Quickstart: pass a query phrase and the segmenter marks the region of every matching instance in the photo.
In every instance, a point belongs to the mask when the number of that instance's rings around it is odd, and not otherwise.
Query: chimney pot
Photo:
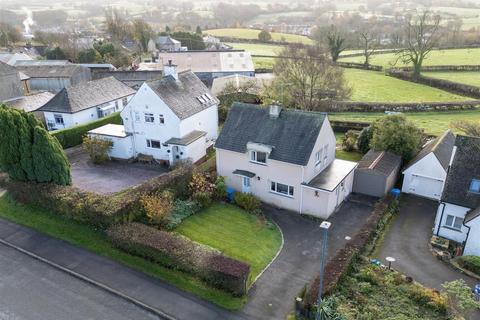
[[[281,112],[281,106],[274,104],[273,104],[269,106],[269,113],[270,117],[274,118],[278,118]]]

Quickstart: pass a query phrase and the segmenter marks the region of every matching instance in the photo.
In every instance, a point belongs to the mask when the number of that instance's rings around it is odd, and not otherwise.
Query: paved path
[[[400,202],[400,212],[393,222],[390,229],[387,233],[379,254],[379,257],[385,264],[387,256],[392,256],[397,260],[394,264],[394,268],[430,288],[442,289],[441,284],[447,281],[451,281],[462,278],[472,287],[476,282],[471,278],[458,272],[433,256],[429,248],[429,243],[438,205],[438,202],[410,195],[402,195]]]
[[[50,267],[45,264],[6,246],[0,244],[0,319],[23,320],[37,320],[41,319],[56,320],[70,319],[75,320],[94,319],[117,320],[142,319],[158,319],[157,317],[132,304],[67,274]]]
[[[0,219],[0,238],[68,269],[88,277],[100,283],[125,294],[178,319],[200,320],[207,319],[284,319],[289,312],[293,310],[293,299],[305,284],[309,283],[318,269],[321,244],[319,227],[320,221],[304,217],[297,214],[271,208],[267,208],[267,214],[273,218],[283,230],[285,241],[284,248],[278,258],[256,283],[249,293],[249,302],[242,310],[232,313],[193,296],[163,282],[96,254],[21,226]],[[344,245],[346,236],[354,236],[371,212],[374,200],[370,198],[354,196],[331,218],[332,226],[330,236],[329,255],[331,256]]]

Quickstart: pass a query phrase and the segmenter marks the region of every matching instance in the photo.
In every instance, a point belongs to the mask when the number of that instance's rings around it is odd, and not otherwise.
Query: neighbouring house
[[[356,162],[335,159],[335,136],[326,114],[281,108],[275,105],[267,107],[235,102],[232,107],[215,145],[217,169],[218,175],[225,177],[226,185],[240,192],[251,193],[263,201],[282,208],[326,219],[339,207],[352,190]]]
[[[68,60],[16,60],[14,64],[15,67],[28,66],[44,66],[63,65],[72,65],[72,63]]]
[[[135,93],[133,89],[112,77],[89,81],[75,85],[66,87],[59,92],[38,111],[43,111],[48,130],[56,130],[70,127],[89,122],[121,110]]]
[[[23,96],[25,92],[24,91],[20,74],[15,68],[5,63],[0,62],[0,102]]]
[[[412,194],[423,197],[432,199],[439,200],[441,196],[447,172],[455,141],[455,135],[449,130],[425,145],[422,149],[406,166],[403,170],[404,178],[402,188],[402,192]]]
[[[102,72],[115,71],[116,69],[116,67],[111,64],[105,63],[81,63],[83,64],[78,64],[80,65],[89,68],[92,73],[92,77],[93,79],[93,74],[97,72]]]
[[[480,255],[480,138],[463,136],[457,135],[444,188],[435,220],[434,235],[456,242],[462,246],[464,255]]]
[[[353,188],[353,192],[378,197],[383,197],[393,188],[397,180],[400,170],[402,162],[401,156],[395,154],[387,151],[379,151],[369,150],[359,162],[355,172]]]
[[[217,96],[222,94],[228,85],[233,85],[237,90],[241,90],[243,88],[248,88],[247,93],[254,95],[259,95],[265,87],[272,82],[266,79],[262,79],[255,77],[253,77],[237,74],[227,76],[215,78],[213,81],[211,90],[213,94]]]
[[[121,71],[115,70],[117,71],[97,71],[92,74],[93,79],[99,79],[112,76],[132,88],[138,90],[143,83],[147,81],[161,79],[163,76],[163,70],[149,71],[141,71],[135,70]]]
[[[178,66],[178,71],[184,71],[189,70],[193,72],[205,83],[211,85],[213,79],[230,75],[238,74],[251,77],[255,76],[255,70],[251,54],[242,50],[208,51],[193,51],[158,52],[158,63],[140,63],[139,70],[161,70],[165,64],[171,61]]]
[[[19,60],[33,60],[33,58],[29,55],[25,53],[4,52],[0,52],[0,62],[2,62],[13,66]]]
[[[181,42],[169,36],[159,36],[156,40],[156,44],[159,50],[162,51],[179,51],[182,49]]]
[[[57,65],[45,64],[24,65],[20,64],[15,68],[29,77],[29,88],[33,91],[42,90],[56,92],[60,91],[65,87],[77,85],[77,84],[91,80],[91,73],[89,68],[74,64],[61,64]]]
[[[158,161],[172,165],[180,161],[189,160],[193,162],[197,162],[206,156],[206,150],[212,146],[217,137],[218,125],[218,101],[194,73],[187,71],[177,73],[176,66],[171,63],[165,66],[165,77],[159,80],[153,80],[145,82],[122,111],[123,126],[114,125],[104,126],[89,132],[88,134],[113,141],[113,147],[110,152],[110,157],[124,159],[136,158],[140,156],[147,156]]]
[[[53,98],[56,94],[46,91],[41,92],[36,92],[23,96],[13,99],[4,102],[8,105],[13,108],[34,114],[38,120],[45,124],[45,118],[43,112],[38,110],[42,107]]]

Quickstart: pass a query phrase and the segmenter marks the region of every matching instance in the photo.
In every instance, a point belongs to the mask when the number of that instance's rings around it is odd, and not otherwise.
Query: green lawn
[[[437,112],[418,112],[404,113],[407,118],[412,121],[421,128],[425,130],[425,132],[429,134],[438,135],[450,128],[450,122],[457,120],[475,120],[480,121],[480,110],[475,110],[459,111]],[[380,117],[385,116],[385,113],[354,112],[347,112],[343,113],[329,113],[329,120],[335,120],[354,121],[371,122]]]
[[[360,161],[363,156],[361,153],[354,151],[349,152],[339,149],[336,150],[336,156],[334,156],[338,159],[346,160],[356,162]]]
[[[182,222],[175,231],[197,242],[205,244],[218,249],[228,256],[248,263],[251,267],[250,284],[272,259],[280,248],[281,242],[281,235],[275,224],[262,222],[257,216],[249,214],[235,206],[228,204],[215,204]]]
[[[425,60],[424,65],[475,65],[480,64],[480,48],[471,48],[467,49],[438,50],[433,50]],[[390,53],[386,54],[380,54],[372,56],[371,63],[387,67],[391,67],[391,63],[395,63],[396,57],[394,53]],[[352,57],[342,58],[338,61],[364,63],[364,58],[362,55],[357,57]],[[405,64],[398,60],[397,66],[401,66]]]
[[[205,34],[209,34],[214,36],[225,37],[232,37],[242,39],[258,39],[258,35],[261,30],[244,28],[225,28],[223,29],[213,29],[204,31]],[[272,40],[277,41],[284,41],[292,43],[298,43],[313,44],[313,40],[312,40],[305,36],[299,35],[282,33],[272,32]]]
[[[442,90],[384,75],[385,73],[358,69],[345,68],[344,72],[346,80],[352,88],[352,95],[350,100],[355,101],[378,102],[431,102],[454,101],[459,101],[472,100],[470,98],[452,94]]]
[[[252,55],[264,55],[275,56],[279,54],[283,48],[283,46],[279,45],[266,44],[248,43],[225,43],[230,46],[231,46],[235,49],[243,49],[243,50],[251,52]]]
[[[423,75],[430,77],[432,77],[451,81],[480,87],[480,72],[474,72],[464,71],[462,72],[424,72]]]
[[[133,256],[113,247],[107,239],[103,232],[91,228],[83,224],[78,223],[47,211],[29,206],[17,204],[6,194],[0,198],[0,217],[37,230],[41,232],[57,238],[62,239],[70,243],[87,249],[100,255],[104,256],[174,285],[182,290],[190,292],[204,299],[212,302],[224,308],[232,310],[240,309],[246,301],[246,298],[240,298],[234,297],[223,291],[209,287],[201,281],[187,274],[177,271],[165,268],[157,264],[148,261],[139,257]]]

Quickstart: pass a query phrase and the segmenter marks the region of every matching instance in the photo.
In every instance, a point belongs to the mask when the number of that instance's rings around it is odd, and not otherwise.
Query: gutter
[[[466,225],[464,224],[466,223],[463,223],[463,227],[464,226],[469,229],[468,230],[465,240],[463,242],[462,255],[463,255],[467,241],[468,240],[471,229],[471,227]]]
[[[436,234],[436,236],[439,236],[439,232],[441,227],[441,224],[443,220],[444,212],[446,204],[443,202],[440,203],[443,205],[442,210],[441,216],[439,221],[438,222],[438,226]]]

